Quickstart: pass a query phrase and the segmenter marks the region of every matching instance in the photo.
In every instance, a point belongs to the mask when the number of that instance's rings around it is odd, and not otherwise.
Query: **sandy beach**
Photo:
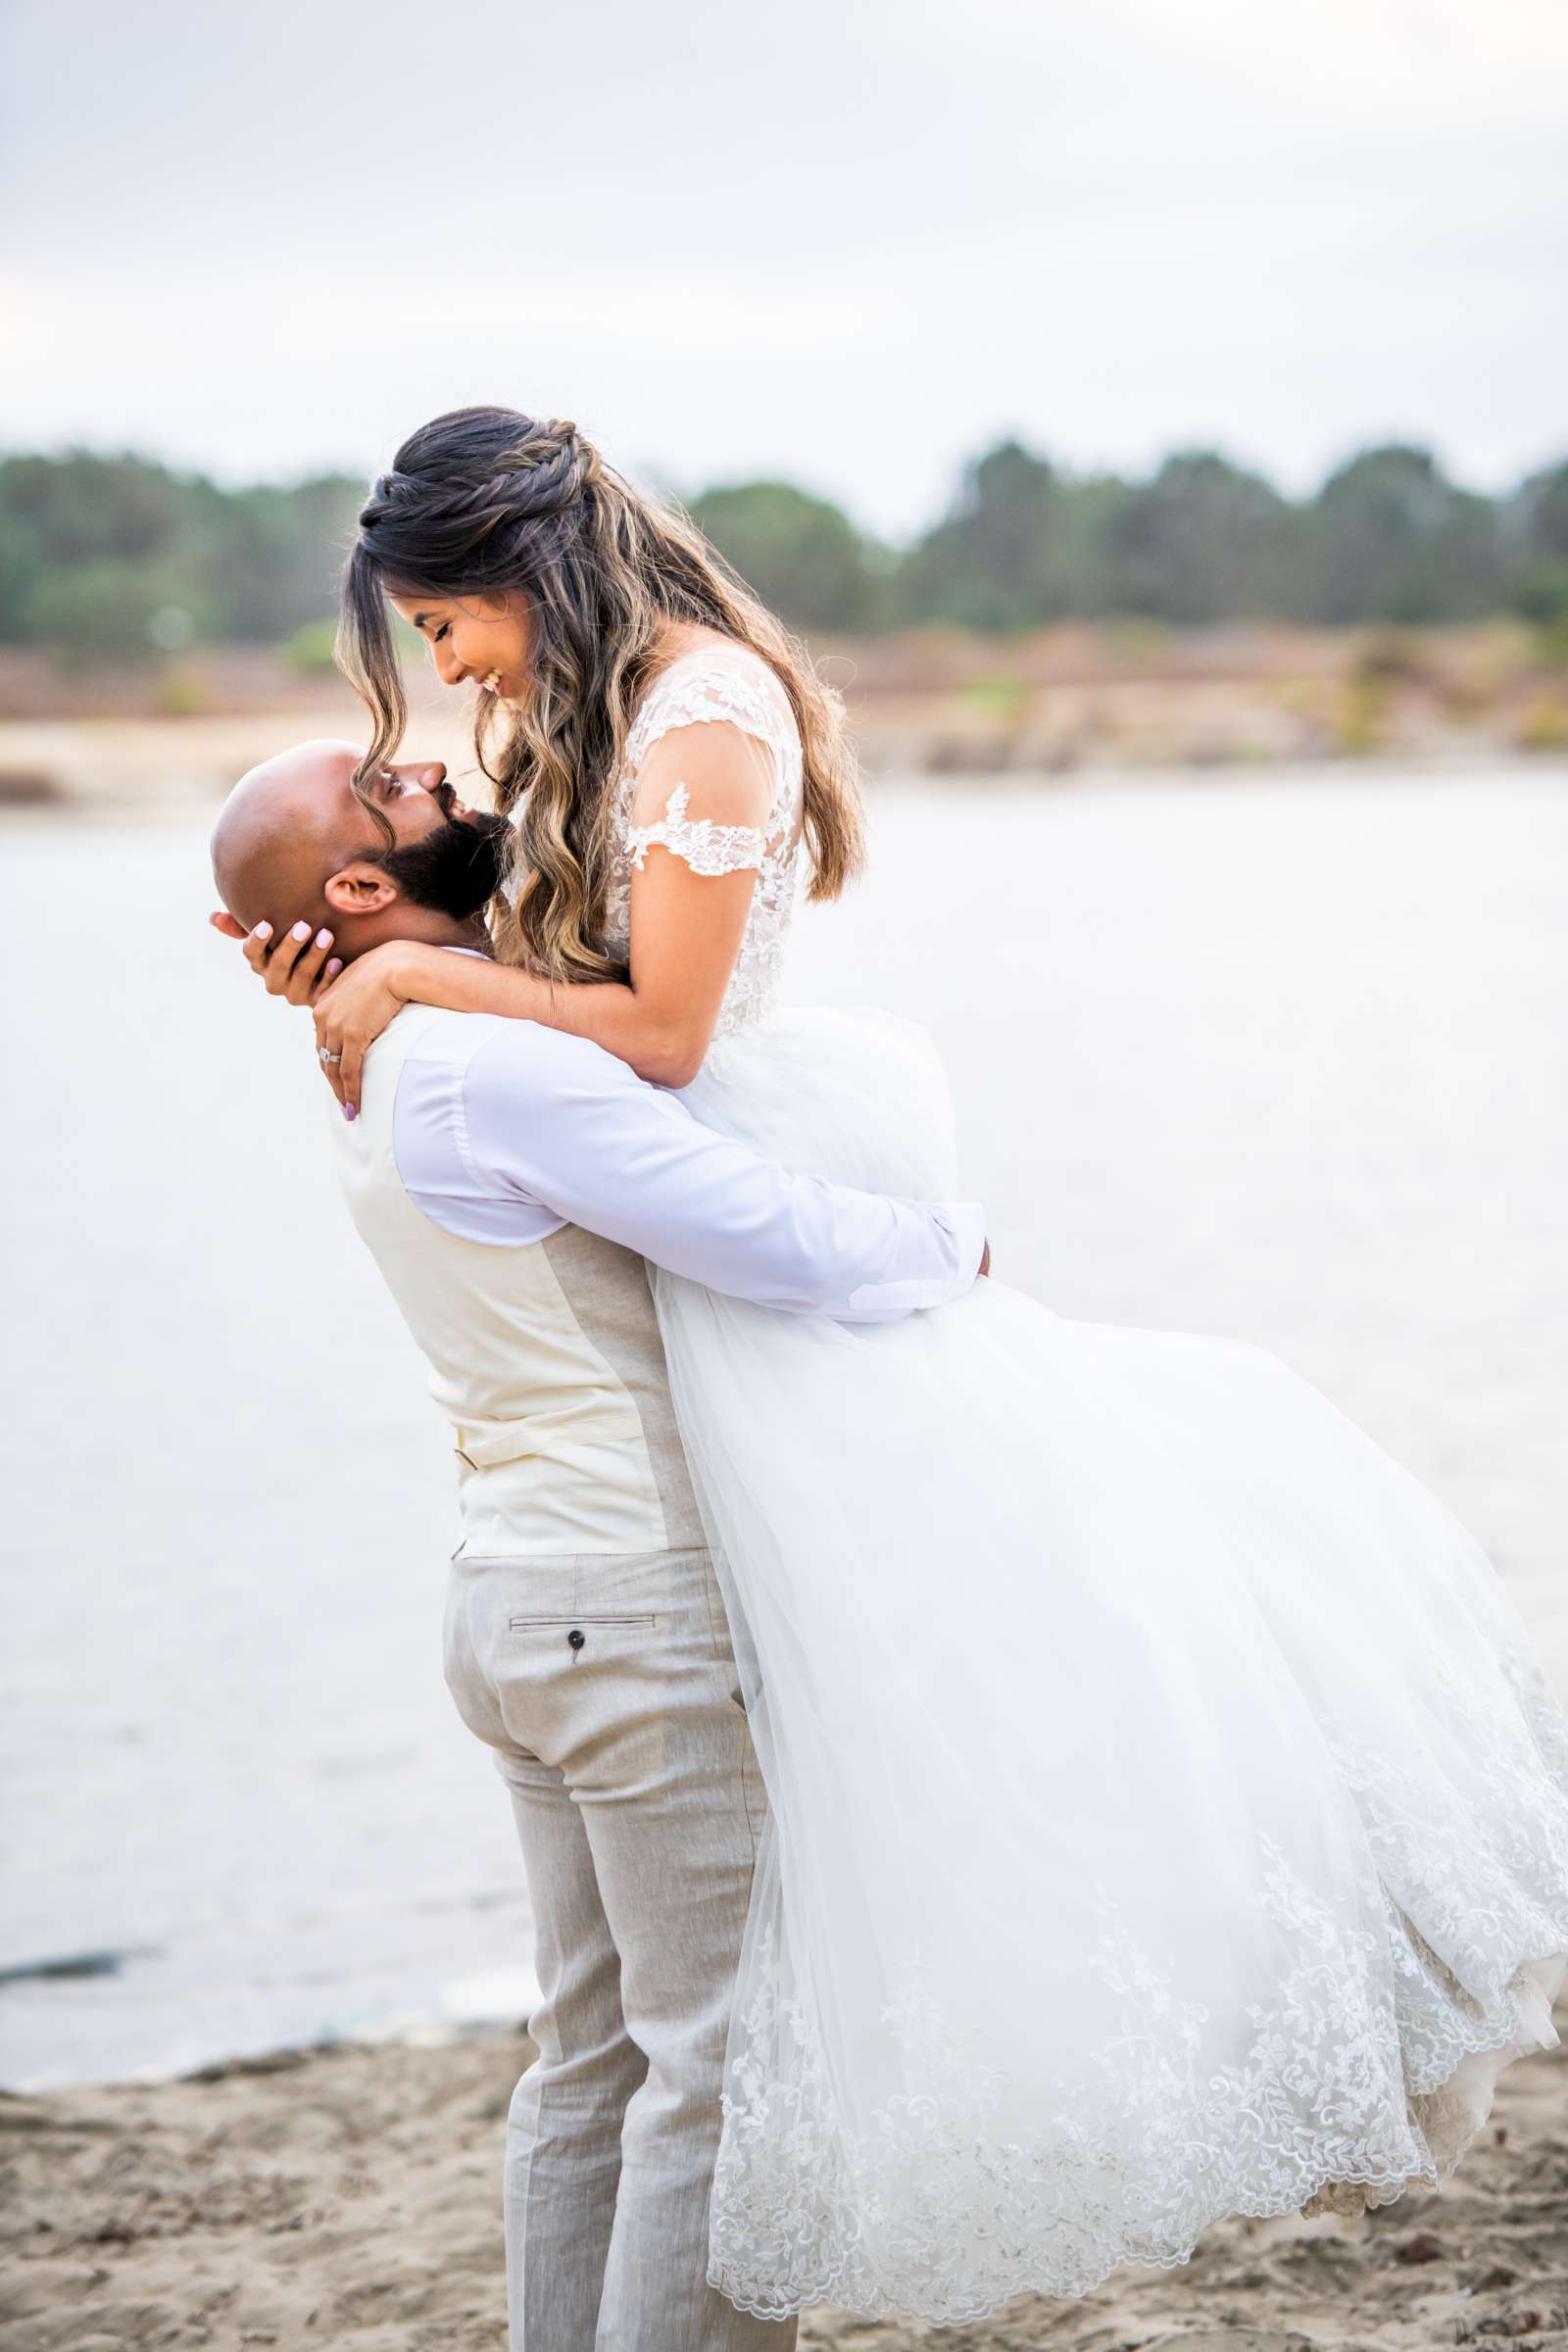
[[[0,2099],[7,2265],[0,2327],[5,2352],[140,2352],[140,2347],[358,2346],[365,2352],[499,2352],[505,2332],[499,2188],[506,2103],[530,2047],[519,2033],[492,2033],[439,2047],[347,2046],[207,2070],[186,2080]],[[1526,2351],[1568,2345],[1568,2047],[1523,2061],[1505,2077],[1492,2123],[1450,2184],[1362,2220],[1230,2222],[1211,2230],[1184,2271],[1126,2274],[1081,2304],[1019,2298],[990,2321],[940,2332],[815,2311],[802,2323],[802,2345],[885,2352],[935,2342],[958,2352],[1145,2352],[1180,2341],[1192,2352],[1337,2352],[1507,2341]]]

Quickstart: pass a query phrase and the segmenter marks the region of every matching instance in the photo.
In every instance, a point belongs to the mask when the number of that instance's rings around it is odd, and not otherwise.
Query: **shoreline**
[[[219,2063],[162,2082],[106,2084],[33,2095],[0,2094],[10,2261],[0,2310],[8,2352],[140,2352],[143,2346],[329,2345],[351,2338],[367,2352],[489,2352],[505,2335],[499,2176],[507,2100],[531,2048],[519,2029],[462,2026],[439,2040],[335,2044]],[[1507,2070],[1491,2119],[1451,2181],[1361,2219],[1227,2221],[1206,2233],[1190,2265],[1174,2272],[1125,2272],[1082,2303],[1019,2297],[989,2320],[939,2331],[907,2324],[857,2322],[822,2306],[802,2319],[801,2344],[840,2352],[904,2352],[928,2343],[955,2352],[1137,2352],[1182,2342],[1190,2352],[1410,2352],[1439,2343],[1510,2341],[1526,2352],[1568,2344],[1568,2048],[1560,2044]]]
[[[65,2071],[0,2077],[0,2108],[7,2102],[36,2103],[132,2091],[164,2092],[191,2083],[209,2083],[231,2078],[290,2073],[318,2059],[326,2060],[347,2052],[388,2050],[443,2051],[476,2043],[513,2042],[525,2034],[525,2002],[506,2012],[445,2016],[436,2011],[404,2010],[304,2040],[241,2046],[213,2056],[134,2065],[107,2074]]]
[[[839,692],[867,777],[1059,788],[1120,776],[1243,779],[1301,771],[1348,776],[1451,773],[1475,766],[1560,769],[1568,754],[1568,659],[1516,623],[1438,629],[1303,629],[1264,623],[1188,632],[1066,623],[1014,638],[988,640],[939,628],[871,639],[823,638],[811,648],[824,681]],[[367,713],[340,674],[330,668],[301,671],[275,650],[227,646],[140,666],[63,671],[38,653],[0,648],[0,815],[53,810],[107,814],[212,811],[241,772],[284,744],[324,735],[363,741]],[[476,776],[470,699],[442,689],[425,664],[408,664],[409,747],[446,760],[456,778]]]

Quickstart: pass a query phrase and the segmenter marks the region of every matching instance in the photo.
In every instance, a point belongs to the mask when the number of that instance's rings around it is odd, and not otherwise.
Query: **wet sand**
[[[529,2044],[508,2032],[435,2047],[342,2047],[214,2069],[181,2081],[0,2098],[0,2173],[6,2243],[0,2335],[7,2352],[140,2352],[141,2347],[357,2346],[360,2352],[500,2352],[505,2340],[499,2180],[506,2105]],[[1508,2342],[1522,2351],[1568,2346],[1568,2047],[1523,2061],[1504,2078],[1493,2121],[1451,2183],[1363,2220],[1231,2222],[1211,2230],[1185,2271],[1126,2274],[1081,2304],[1019,2298],[989,2321],[943,2331],[855,2321],[822,2309],[803,2321],[801,2344],[844,2352],[899,2352],[932,2342],[956,2352],[1143,2352],[1179,2342],[1193,2352],[1319,2352]]]

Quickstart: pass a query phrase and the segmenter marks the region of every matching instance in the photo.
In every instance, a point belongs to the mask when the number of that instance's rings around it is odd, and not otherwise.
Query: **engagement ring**
[[[318,1058],[323,1064],[335,1062],[341,1059],[341,1053],[333,1052],[323,1047],[318,1049]]]

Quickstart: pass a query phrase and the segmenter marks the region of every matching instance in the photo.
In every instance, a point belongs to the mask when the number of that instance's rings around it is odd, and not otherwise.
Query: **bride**
[[[1484,1555],[1434,1498],[1283,1365],[1247,1346],[1068,1322],[993,1280],[946,1310],[871,1327],[770,1315],[659,1272],[655,1290],[683,1434],[721,1575],[771,1810],[731,2029],[709,2275],[737,2305],[775,2317],[826,2298],[858,2314],[960,2322],[1024,2289],[1082,2295],[1124,2262],[1179,2264],[1217,2218],[1376,2204],[1447,2174],[1486,2114],[1500,2066],[1554,2039],[1548,2010],[1568,1954],[1568,1729]],[[367,776],[399,741],[406,717],[387,606],[424,637],[444,682],[477,687],[479,744],[516,832],[513,889],[495,906],[497,963],[389,945],[333,977],[323,940],[246,945],[273,991],[311,1004],[350,1116],[365,1048],[406,1000],[516,1015],[585,1034],[784,1161],[869,1188],[938,1198],[956,1191],[946,1087],[924,1035],[883,1013],[787,1011],[778,1001],[798,865],[831,899],[860,862],[858,810],[838,710],[793,643],[686,521],[639,499],[570,425],[477,409],[439,418],[409,439],[368,502],[345,582],[344,657],[376,720]]]

